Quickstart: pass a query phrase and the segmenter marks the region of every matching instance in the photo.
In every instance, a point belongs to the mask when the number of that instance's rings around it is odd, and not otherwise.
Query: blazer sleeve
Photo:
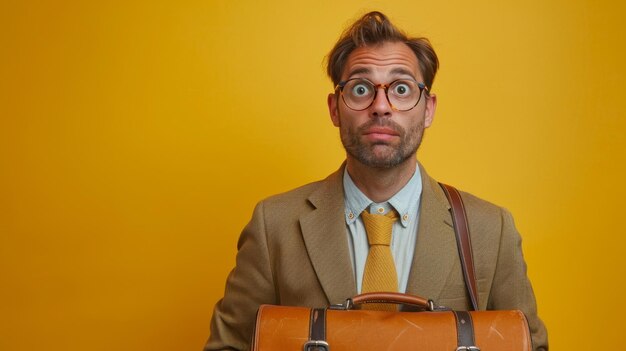
[[[266,234],[263,201],[256,206],[251,220],[244,229],[238,241],[238,251],[236,259],[236,265],[227,278],[224,296],[215,306],[212,317],[210,336],[203,350],[249,350],[255,319],[258,308],[261,304],[276,304],[277,300],[270,261],[270,257]]]
[[[527,268],[523,255],[520,235],[515,227],[511,214],[506,210],[502,208],[502,225],[500,245],[494,277],[487,308],[503,310],[510,309],[519,309],[525,314],[528,321],[534,351],[548,351],[547,331],[543,323],[538,317],[535,296],[530,282],[527,276]]]

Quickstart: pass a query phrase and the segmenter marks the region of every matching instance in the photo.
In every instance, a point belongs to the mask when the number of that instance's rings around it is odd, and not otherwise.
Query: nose
[[[388,99],[386,93],[385,87],[381,86],[378,86],[376,95],[373,102],[370,106],[370,117],[375,118],[387,117],[391,116],[392,108]]]

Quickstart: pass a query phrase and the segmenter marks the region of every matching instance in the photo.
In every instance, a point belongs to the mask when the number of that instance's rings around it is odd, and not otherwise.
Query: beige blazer
[[[215,306],[211,324],[211,334],[204,350],[247,350],[251,340],[256,312],[260,304],[275,304],[318,307],[339,303],[356,294],[355,278],[350,257],[344,213],[343,167],[325,179],[261,201],[255,208],[251,221],[244,229],[239,239],[236,265],[227,279],[224,297]],[[480,305],[480,309],[521,309],[528,318],[535,350],[547,350],[547,334],[544,326],[537,316],[534,294],[526,273],[526,265],[522,256],[521,240],[509,211],[461,191],[468,218],[473,248]],[[420,164],[423,186],[416,246],[406,293],[433,299],[437,304],[460,310],[468,310],[471,306],[465,288],[448,202],[438,183],[428,176]]]

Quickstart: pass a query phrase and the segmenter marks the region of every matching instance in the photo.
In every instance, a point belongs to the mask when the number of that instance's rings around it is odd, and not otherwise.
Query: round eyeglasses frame
[[[408,111],[412,109],[419,104],[424,91],[425,91],[428,96],[429,90],[424,83],[416,83],[420,91],[420,94],[415,104],[411,107],[407,109],[399,109],[392,104],[389,98],[388,91],[391,86],[395,83],[399,81],[405,81],[408,79],[398,79],[391,82],[387,84],[375,84],[367,79],[361,78],[353,78],[341,82],[336,85],[335,90],[339,89],[342,99],[347,107],[355,111],[362,111],[368,109],[373,103],[376,99],[379,89],[383,88],[385,92],[385,96],[389,104],[394,111]],[[344,97],[343,90],[348,83],[348,82],[358,80],[366,82],[370,84],[374,89],[374,94],[371,101],[369,105],[361,109],[356,109],[350,106],[346,101]]]

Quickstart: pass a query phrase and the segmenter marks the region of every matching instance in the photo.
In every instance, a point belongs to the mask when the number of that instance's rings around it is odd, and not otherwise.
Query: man
[[[261,303],[316,307],[339,303],[359,293],[378,289],[379,282],[368,275],[368,221],[378,213],[391,218],[392,237],[390,247],[393,259],[389,281],[378,277],[392,290],[431,298],[439,304],[458,310],[471,309],[464,282],[447,200],[437,182],[428,176],[415,157],[425,129],[432,125],[437,99],[430,91],[438,65],[438,59],[428,40],[421,38],[407,38],[382,13],[374,12],[365,15],[344,32],[328,57],[328,73],[336,88],[327,101],[332,122],[338,128],[347,156],[340,169],[325,179],[267,199],[257,204],[251,221],[242,232],[239,242],[236,266],[228,277],[224,298],[215,306],[211,327],[211,335],[204,350],[249,349],[256,311]],[[480,309],[521,309],[528,318],[535,350],[548,350],[546,330],[537,316],[535,300],[521,250],[521,240],[508,211],[462,192],[472,238]]]

